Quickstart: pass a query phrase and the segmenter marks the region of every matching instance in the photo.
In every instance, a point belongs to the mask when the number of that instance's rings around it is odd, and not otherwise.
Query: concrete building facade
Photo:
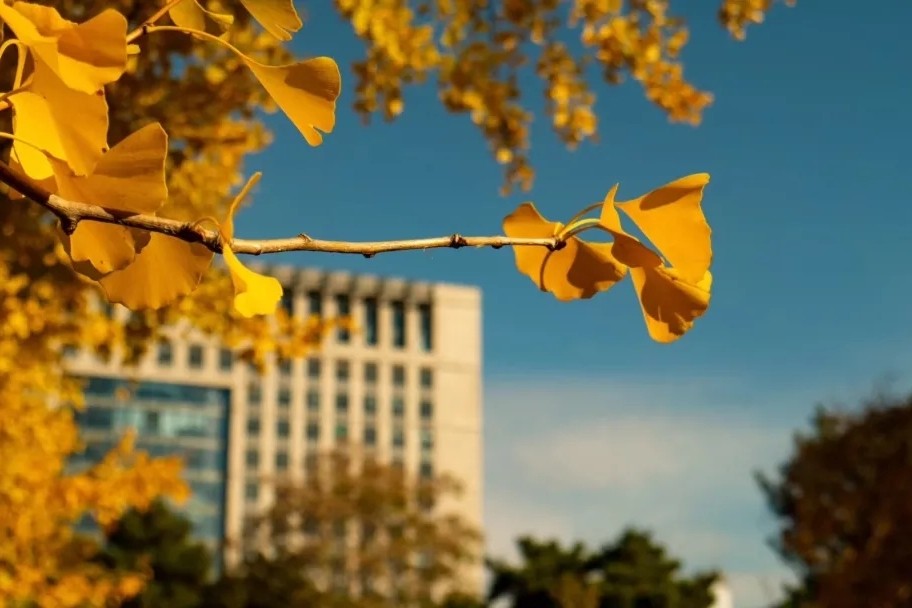
[[[444,284],[432,284],[316,270],[272,267],[266,271],[283,282],[287,292],[282,304],[294,315],[351,316],[359,331],[337,330],[308,358],[275,362],[262,375],[214,341],[186,328],[172,328],[170,339],[159,343],[137,367],[124,368],[118,362],[103,363],[89,353],[74,353],[67,361],[69,372],[88,379],[87,409],[79,418],[88,447],[86,457],[97,456],[128,427],[137,428],[139,445],[157,455],[182,454],[187,461],[187,476],[196,496],[186,510],[202,539],[241,539],[245,518],[266,507],[272,499],[270,486],[262,480],[285,476],[303,477],[317,454],[343,444],[357,444],[383,461],[394,463],[416,476],[453,475],[465,486],[462,495],[436,506],[443,511],[456,512],[481,530],[482,518],[482,356],[481,293],[476,288]],[[483,574],[480,563],[467,574],[467,585],[480,591]],[[126,397],[117,393],[125,380],[137,380]],[[127,310],[117,307],[113,314],[128,315]],[[229,564],[238,556],[227,554]]]

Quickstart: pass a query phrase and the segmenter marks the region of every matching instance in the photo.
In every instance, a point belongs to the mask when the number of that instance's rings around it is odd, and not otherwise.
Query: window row
[[[314,443],[320,439],[322,426],[319,420],[309,420],[304,427],[304,435],[308,442]],[[377,428],[375,422],[368,421],[364,424],[362,440],[365,445],[371,447],[377,445]],[[349,422],[345,419],[336,419],[334,427],[334,435],[337,442],[346,442],[349,438]],[[433,431],[429,426],[423,425],[420,430],[420,446],[423,451],[431,451],[434,445],[433,436]],[[393,425],[391,436],[391,444],[395,447],[405,447],[405,426],[400,422]],[[289,420],[281,419],[276,422],[276,436],[280,439],[289,439],[291,435],[291,425]],[[261,420],[257,417],[249,417],[247,421],[247,437],[258,437],[261,430]]]
[[[365,345],[376,346],[380,341],[379,313],[381,302],[375,297],[368,297],[363,300],[361,319],[351,319],[354,323],[362,327]],[[405,348],[408,342],[407,327],[407,307],[404,301],[398,300],[389,303],[390,317],[389,340],[394,348]],[[430,303],[421,303],[416,308],[419,330],[419,348],[429,353],[433,348],[433,326],[432,309]],[[306,315],[323,316],[324,293],[313,289],[305,294]],[[347,293],[334,294],[335,314],[340,317],[349,317],[352,311],[351,298]],[[294,316],[294,292],[286,288],[281,304],[287,314]],[[339,343],[349,343],[353,335],[347,326],[337,328],[336,337]]]

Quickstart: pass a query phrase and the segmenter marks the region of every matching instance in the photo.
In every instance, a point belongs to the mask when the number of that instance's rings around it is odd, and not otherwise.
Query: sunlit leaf
[[[244,55],[240,50],[221,39],[208,35],[205,38],[223,45],[233,51],[250,69],[276,103],[295,125],[310,145],[316,146],[323,142],[320,131],[327,133],[332,132],[335,124],[335,106],[341,90],[341,76],[338,66],[334,60],[328,57],[320,57],[282,66],[270,66],[262,64]]]
[[[296,11],[292,0],[240,0],[242,4],[251,15],[272,35],[280,40],[286,41],[291,39],[291,33],[296,32],[301,28],[302,22]]]
[[[634,237],[625,232],[621,225],[615,202],[616,187],[605,197],[599,223],[614,236],[613,254],[619,262],[629,267],[632,281],[639,300],[649,334],[655,340],[661,342],[672,342],[691,329],[696,319],[704,314],[709,305],[712,277],[708,269],[695,279],[684,275],[678,268],[666,266],[662,258]],[[650,224],[654,231],[664,235],[663,227]],[[676,242],[688,242],[685,236]]]
[[[169,14],[172,20],[177,26],[213,33],[209,24],[213,24],[222,30],[230,26],[234,20],[233,15],[211,11],[203,7],[198,0],[184,0],[171,8]]]
[[[55,8],[20,1],[10,5],[0,2],[0,17],[32,52],[37,62],[42,63],[55,73],[68,87],[84,93],[95,93],[104,86],[119,79],[125,70],[127,61],[127,21],[118,11],[108,9],[79,25],[62,18]]]
[[[61,161],[52,160],[59,195],[68,200],[103,206],[109,209],[133,213],[154,213],[168,199],[164,168],[167,151],[167,135],[158,123],[152,123],[128,136],[104,155],[88,177],[74,176]],[[80,223],[72,234],[63,238],[64,245],[76,269],[96,279],[111,272],[125,268],[133,261],[137,250],[149,240],[144,232],[138,243],[132,231],[122,226],[87,221]],[[89,272],[79,263],[88,263],[95,272]]]
[[[43,153],[32,146],[36,146],[51,156],[65,161],[76,175],[88,175],[107,147],[108,107],[104,95],[83,93],[68,87],[48,68],[38,63],[32,75],[32,81],[26,91],[9,97],[14,109],[14,134],[23,141],[14,142],[14,146],[23,170],[31,178],[40,180],[52,176],[53,169]]]
[[[682,276],[694,281],[699,281],[709,268],[712,260],[711,231],[701,208],[703,190],[711,178],[707,173],[701,173],[678,179],[636,199],[617,204],[618,208],[629,216],[668,261]]]
[[[133,310],[150,308],[155,309],[170,304],[195,290],[211,262],[213,254],[208,248],[197,243],[189,243],[174,237],[153,233],[149,241],[135,257],[134,261],[125,268],[102,277],[99,282],[110,302],[120,303]]]
[[[551,251],[544,247],[532,246],[513,246],[517,268],[531,279],[541,290],[550,292],[560,300],[568,300],[589,298],[601,291],[607,290],[623,278],[627,269],[612,255],[612,244],[588,243],[574,236],[567,239],[563,249]],[[556,236],[563,228],[563,224],[549,221],[542,217],[532,203],[524,203],[504,219],[503,227],[507,236],[518,238],[548,238]]]
[[[226,219],[221,226],[223,238],[223,255],[231,277],[235,292],[234,305],[236,310],[243,316],[248,318],[258,315],[274,315],[284,292],[281,284],[277,279],[257,273],[243,265],[231,249],[230,244],[234,234],[234,215],[238,206],[251,187],[259,180],[260,174],[253,175],[242,191],[232,202]]]

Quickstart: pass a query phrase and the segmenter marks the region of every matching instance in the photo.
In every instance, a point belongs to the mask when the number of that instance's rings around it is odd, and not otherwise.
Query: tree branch
[[[187,222],[150,215],[134,213],[63,199],[0,160],[0,181],[51,212],[58,218],[64,231],[71,235],[81,221],[94,221],[124,226],[167,235],[189,242],[202,244],[215,253],[222,253],[222,241],[218,231],[205,228],[197,222]],[[233,239],[229,245],[235,253],[256,255],[282,252],[301,251],[358,254],[368,257],[385,252],[443,248],[479,247],[530,246],[545,247],[552,251],[564,248],[564,241],[559,238],[515,238],[504,236],[464,236],[457,234],[446,236],[417,239],[360,242],[338,241],[314,239],[304,233],[293,237],[261,240]]]

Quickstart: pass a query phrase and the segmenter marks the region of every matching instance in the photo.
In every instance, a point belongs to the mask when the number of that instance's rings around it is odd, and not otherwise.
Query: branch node
[[[555,238],[554,244],[550,244],[546,247],[551,251],[558,251],[562,249],[566,246],[566,241],[559,238]]]
[[[373,258],[375,254],[370,252],[366,252],[362,254],[364,258],[368,259]]]
[[[79,220],[66,216],[60,216],[60,222],[61,228],[65,234],[69,236],[73,234],[76,230],[79,222]]]
[[[310,236],[305,233],[301,233],[297,236],[300,238],[305,242],[308,243],[312,242],[313,240]]]
[[[458,249],[467,245],[467,242],[465,238],[457,233],[454,233],[450,238],[450,247],[455,248],[453,249]]]

